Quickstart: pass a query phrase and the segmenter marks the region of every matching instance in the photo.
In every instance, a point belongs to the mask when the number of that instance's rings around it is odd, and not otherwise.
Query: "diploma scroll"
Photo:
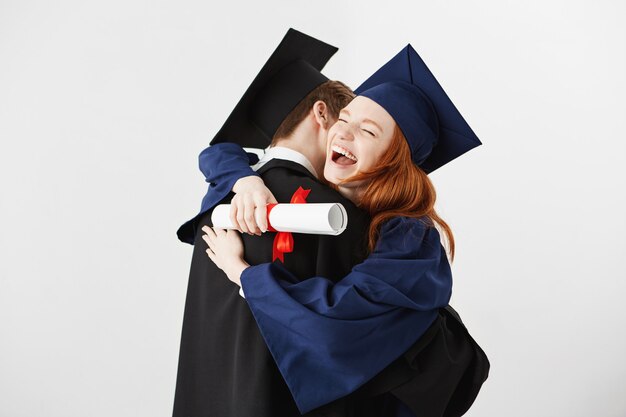
[[[337,235],[341,234],[347,226],[348,220],[347,213],[342,204],[336,203],[306,203],[302,204],[276,204],[271,210],[269,214],[268,221],[269,225],[279,232],[288,232],[310,234]],[[214,227],[225,229],[235,229],[230,219],[230,204],[222,204],[215,207],[211,217],[212,222]]]

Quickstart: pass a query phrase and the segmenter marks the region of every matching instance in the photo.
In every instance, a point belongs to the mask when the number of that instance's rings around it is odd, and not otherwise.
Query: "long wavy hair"
[[[342,181],[341,184],[365,180],[364,188],[358,206],[370,213],[372,219],[368,233],[368,251],[372,252],[378,239],[381,225],[386,221],[397,216],[401,216],[417,218],[426,217],[429,226],[435,227],[435,222],[444,231],[448,246],[448,252],[452,261],[454,257],[455,246],[453,234],[450,227],[435,211],[436,191],[427,174],[412,161],[409,146],[400,128],[396,124],[389,149],[372,169],[366,172],[360,172]]]

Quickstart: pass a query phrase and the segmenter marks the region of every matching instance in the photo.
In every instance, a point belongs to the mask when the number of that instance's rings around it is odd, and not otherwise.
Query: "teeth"
[[[357,159],[351,152],[344,148],[340,146],[336,145],[332,145],[332,149],[333,151],[343,155],[352,160],[356,162],[358,160]]]

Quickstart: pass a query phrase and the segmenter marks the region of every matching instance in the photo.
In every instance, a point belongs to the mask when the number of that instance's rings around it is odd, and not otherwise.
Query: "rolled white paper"
[[[303,203],[301,204],[278,204],[271,210],[268,221],[271,226],[278,231],[287,232],[311,234],[338,235],[344,231],[348,223],[348,219],[347,212],[341,203]],[[233,229],[235,228],[230,220],[230,204],[222,204],[215,207],[211,217],[212,222],[214,227],[225,229]]]

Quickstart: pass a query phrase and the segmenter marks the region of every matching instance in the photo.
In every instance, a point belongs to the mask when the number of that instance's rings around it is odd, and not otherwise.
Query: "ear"
[[[322,128],[327,129],[330,127],[328,111],[328,107],[324,101],[318,100],[313,105],[312,112],[313,110],[313,116],[317,124]]]

